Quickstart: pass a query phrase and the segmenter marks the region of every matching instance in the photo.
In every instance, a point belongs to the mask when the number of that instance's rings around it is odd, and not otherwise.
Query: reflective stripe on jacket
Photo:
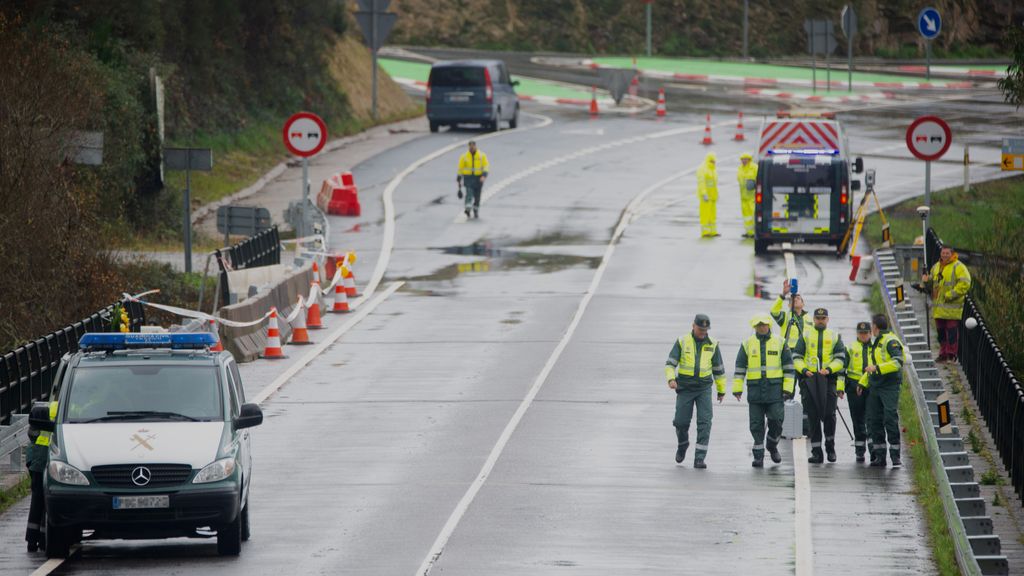
[[[746,197],[753,198],[755,194],[755,190],[747,188],[747,182],[748,180],[756,182],[757,177],[758,167],[754,161],[751,161],[745,166],[741,164],[737,171],[737,178],[739,185],[739,189],[742,197]]]
[[[804,336],[797,345],[794,354],[794,363],[797,371],[802,374],[807,370],[816,371],[826,368],[833,373],[841,371],[845,367],[846,355],[845,348],[842,342],[841,337],[828,328],[820,329],[813,327],[809,331],[805,331]]]
[[[837,381],[837,391],[845,391],[845,382],[848,380],[855,384],[860,380],[866,367],[870,362],[870,354],[871,342],[862,342],[855,340],[850,346],[846,348],[847,356],[844,373],[841,373]]]
[[[887,330],[881,333],[872,343],[870,354],[870,364],[878,366],[878,372],[871,374],[866,373],[861,376],[859,384],[864,387],[894,383],[899,385],[902,381],[902,369],[905,359],[903,346],[899,338]]]
[[[782,401],[781,392],[793,393],[794,389],[794,367],[790,350],[781,337],[773,334],[762,336],[755,334],[747,339],[740,348],[737,356],[732,393],[742,393],[744,380],[748,389],[748,402],[771,402]]]
[[[38,436],[36,439],[35,444],[41,446],[49,446],[50,442],[51,433],[47,431],[40,431]],[[54,401],[49,403],[49,419],[54,422],[57,414],[58,402]]]
[[[718,343],[709,336],[698,344],[692,333],[677,339],[666,362],[665,371],[666,378],[670,380],[674,379],[681,384],[690,384],[698,386],[710,384],[713,378],[719,393],[725,393],[725,374]]]
[[[698,198],[702,200],[704,194],[707,194],[710,201],[715,202],[718,200],[718,182],[717,169],[706,162],[698,168],[697,173],[698,191],[697,189]]]
[[[773,305],[770,311],[772,317],[778,324],[782,330],[782,336],[791,350],[795,350],[797,344],[803,333],[813,328],[813,321],[812,317],[806,310],[802,313],[798,315],[794,314],[792,310],[783,310],[784,299],[780,296]]]

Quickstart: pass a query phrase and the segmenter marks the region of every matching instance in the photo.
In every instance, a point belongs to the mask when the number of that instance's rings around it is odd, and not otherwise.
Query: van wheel
[[[217,533],[217,551],[220,556],[236,556],[240,554],[242,537],[242,514],[241,510],[234,520],[228,524],[218,528]]]
[[[241,520],[241,541],[248,541],[251,536],[251,531],[250,512],[247,500],[241,512],[242,519]]]
[[[755,239],[754,244],[754,250],[756,255],[762,255],[766,253],[768,249],[769,243],[768,241]]]
[[[439,123],[434,121],[429,121],[430,132],[435,133],[439,132]]]
[[[54,526],[47,517],[46,524],[46,554],[48,558],[57,558],[62,559],[68,557],[72,539],[70,530]]]
[[[517,106],[515,113],[513,117],[509,123],[509,129],[515,129],[518,127],[519,113],[519,109]]]

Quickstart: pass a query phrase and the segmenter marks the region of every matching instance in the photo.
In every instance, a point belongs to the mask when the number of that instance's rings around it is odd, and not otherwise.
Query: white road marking
[[[524,115],[534,116],[542,119],[540,123],[532,126],[497,132],[471,138],[464,139],[443,147],[417,160],[408,166],[390,181],[383,193],[382,199],[385,210],[384,235],[382,246],[374,272],[364,292],[371,295],[382,280],[389,263],[390,257],[394,246],[395,232],[395,213],[393,196],[396,190],[406,177],[424,165],[455,149],[467,145],[470,140],[481,141],[502,136],[515,134],[545,127],[553,123],[553,118],[541,115],[524,113]]]
[[[591,147],[578,150],[572,153],[556,157],[510,176],[483,191],[480,201],[481,205],[500,192],[518,181],[555,166],[593,154],[611,149],[641,142],[689,133],[699,132],[705,129],[703,125],[699,125],[661,131],[649,134],[622,139]],[[452,221],[457,224],[468,222],[465,213],[461,213]],[[732,121],[712,124],[717,127],[732,125]]]
[[[31,576],[47,576],[64,563],[64,559],[49,559],[32,573]]]
[[[792,440],[792,453],[794,465],[795,513],[795,576],[809,576],[813,574],[813,541],[811,529],[811,516],[810,487],[808,465],[806,459],[806,438],[802,437]]]
[[[689,169],[672,175],[648,187],[633,198],[624,211],[604,253],[601,262],[566,331],[505,428],[491,451],[482,468],[461,499],[445,524],[430,550],[415,574],[419,576],[426,576],[440,557],[457,526],[489,476],[502,452],[574,334],[591,300],[595,294],[617,244],[628,225],[633,221],[636,210],[650,193],[671,182],[696,171],[697,167]]]

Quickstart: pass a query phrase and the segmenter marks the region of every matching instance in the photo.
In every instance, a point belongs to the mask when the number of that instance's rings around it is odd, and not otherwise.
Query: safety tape
[[[300,238],[279,240],[281,244],[293,244],[298,243],[311,242],[315,241],[319,242],[323,245],[326,245],[325,239],[322,234],[313,235]]]
[[[256,320],[248,322],[240,322],[226,319],[201,312],[168,305],[154,303],[145,301],[124,292],[123,296],[126,300],[140,303],[146,306],[174,314],[178,316],[203,320],[208,321],[212,320],[222,325],[230,327],[241,328],[255,326],[263,323],[266,319],[270,317],[271,311],[269,311],[260,318]]]
[[[304,312],[306,308],[304,299],[302,295],[300,294],[296,305],[291,313],[285,319],[287,323],[291,324],[298,316],[298,314]]]

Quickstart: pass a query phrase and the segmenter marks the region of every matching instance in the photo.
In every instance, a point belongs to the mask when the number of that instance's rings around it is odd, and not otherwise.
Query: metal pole
[[[831,91],[831,75],[830,54],[827,49],[828,37],[828,32],[826,26],[825,35],[826,50],[825,53],[826,75],[826,91],[829,92]]]
[[[187,149],[186,176],[186,186],[184,196],[184,224],[185,260],[185,273],[192,273],[192,244],[191,233],[190,210],[190,185],[191,149]]]
[[[923,265],[922,274],[926,274],[931,273],[928,264],[927,249],[928,245],[927,234],[928,227],[927,216],[922,219],[923,240],[922,244],[923,256]],[[930,353],[930,320],[929,303],[930,293],[925,289],[924,300],[926,316],[925,319],[926,345]]]
[[[925,40],[926,48],[926,81],[930,81],[930,73],[931,51],[931,40]]]
[[[811,45],[812,67],[812,93],[816,94],[816,54],[815,50],[816,32],[816,20],[811,20]]]
[[[646,6],[646,53],[647,57],[652,57],[652,3],[647,1]]]
[[[968,192],[970,188],[970,184],[969,167],[970,163],[969,148],[969,144],[965,144],[963,161],[964,167],[964,175],[963,192]]]
[[[749,29],[748,24],[749,0],[744,0],[743,25],[743,58],[748,58],[748,31]]]
[[[925,216],[926,230],[930,222],[930,198],[931,176],[931,162],[926,160],[925,181],[925,204],[929,209],[929,213]]]
[[[304,157],[302,165],[303,169],[302,176],[302,191],[301,214],[301,221],[300,230],[297,232],[300,238],[308,235],[307,228],[307,215],[308,211],[307,206],[309,202],[308,198],[309,194],[309,188],[308,171],[309,161],[308,157]]]
[[[375,122],[378,118],[377,101],[377,49],[378,19],[377,0],[372,0],[372,9],[371,14],[372,24],[371,37],[372,67],[372,116]],[[306,226],[304,221],[303,226]]]
[[[852,93],[852,47],[853,49],[852,33],[854,18],[851,11],[849,21],[847,22],[848,54],[848,91]],[[852,6],[848,9],[852,11]]]

